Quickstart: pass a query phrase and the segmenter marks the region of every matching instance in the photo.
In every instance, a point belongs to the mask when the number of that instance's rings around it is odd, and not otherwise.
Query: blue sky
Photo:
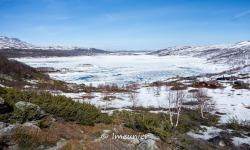
[[[250,0],[154,0],[0,0],[0,35],[19,38],[33,44],[42,45],[62,45],[92,47],[108,49],[155,49],[164,48],[169,46],[196,45],[204,45],[236,42],[244,40],[250,40]]]

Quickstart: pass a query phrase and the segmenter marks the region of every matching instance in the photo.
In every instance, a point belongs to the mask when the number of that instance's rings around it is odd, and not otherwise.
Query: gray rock
[[[0,98],[0,104],[4,104],[5,102],[3,98],[1,96]]]
[[[157,145],[156,146],[156,141],[159,141],[160,139],[158,137],[151,133],[149,133],[145,135],[145,139],[140,139],[140,141],[141,141],[137,147],[137,150],[157,150],[159,149]]]
[[[223,142],[225,141],[221,141],[217,144],[221,147],[225,147],[227,145]]]
[[[24,111],[28,108],[32,108],[32,109],[36,110],[36,111],[39,115],[41,117],[46,115],[46,113],[37,105],[27,102],[23,101],[20,101],[15,104],[16,108],[22,111]]]
[[[103,130],[103,132],[99,138],[97,139],[94,140],[96,141],[101,141],[109,138],[112,131],[113,130]]]
[[[3,122],[0,122],[0,130],[6,127],[7,127],[8,124]]]
[[[149,133],[145,135],[146,139],[151,139],[157,141],[161,139],[159,138],[153,134],[151,133]]]
[[[140,140],[135,138],[131,139],[129,139],[129,142],[133,145],[138,145],[140,142]]]
[[[23,127],[27,127],[36,129],[40,130],[40,128],[38,127],[36,122],[24,122],[26,123],[22,124]]]
[[[151,139],[148,139],[143,141],[137,146],[137,150],[158,150],[159,149],[156,144],[156,141]]]
[[[67,143],[67,141],[63,139],[62,139],[58,141],[55,146],[47,149],[48,150],[58,150],[63,148]]]
[[[28,102],[22,101],[20,101],[15,104],[16,108],[21,110],[22,111],[23,111],[27,108],[33,108],[40,109],[39,106],[36,105]]]
[[[8,136],[12,135],[13,131],[16,127],[15,125],[7,124],[9,123],[0,122],[0,138],[7,136]]]

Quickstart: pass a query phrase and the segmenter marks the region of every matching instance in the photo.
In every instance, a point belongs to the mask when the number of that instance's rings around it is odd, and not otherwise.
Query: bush
[[[202,118],[199,113],[199,112],[194,110],[188,109],[183,109],[182,112],[181,119],[180,119],[181,121],[178,127],[178,130],[182,132],[187,132],[191,130],[189,129],[199,129],[201,125],[208,126],[214,126],[218,123],[219,119],[220,118],[216,115],[214,115],[207,113],[205,114],[206,118]]]
[[[51,126],[55,120],[54,118],[50,116],[47,116],[38,121],[38,126],[41,128],[47,128]]]
[[[238,131],[248,131],[246,132],[250,131],[250,122],[246,121],[240,121],[237,117],[233,117],[229,119],[225,126],[230,129],[232,129]]]
[[[96,120],[96,123],[103,123],[108,124],[112,123],[113,119],[112,117],[108,116],[108,114],[103,113],[99,115]]]
[[[57,117],[61,117],[67,121],[75,121],[81,124],[86,125],[92,125],[97,122],[101,122],[100,116],[104,116],[98,108],[97,108],[93,105],[85,103],[81,103],[75,102],[71,99],[64,96],[53,96],[50,94],[46,92],[37,93],[33,92],[23,92],[18,90],[12,89],[0,89],[0,96],[4,98],[7,103],[13,106],[14,106],[14,104],[20,101],[24,101],[32,103],[37,105],[43,110],[50,114],[52,114]],[[106,121],[108,117],[107,115],[105,121],[105,122],[109,122],[110,121]],[[30,110],[26,113],[30,114]]]
[[[233,88],[238,89],[249,89],[250,87],[250,85],[247,83],[242,82],[244,81],[235,81],[233,84]]]
[[[40,119],[40,115],[34,107],[26,107],[24,110],[16,109],[15,110],[12,114],[12,117],[9,119],[14,120],[20,123],[26,123],[24,122],[35,120]]]
[[[165,120],[164,121],[160,114],[156,114],[140,111],[137,112],[121,111],[122,112],[116,111],[113,115],[115,119],[117,119],[122,122],[125,123],[125,126],[133,129],[136,130],[147,133],[149,132],[157,135],[161,137],[162,138],[164,138],[170,135],[171,131],[171,129],[170,122]]]
[[[206,115],[207,119],[202,119],[199,114],[199,112],[192,110],[188,109],[184,109],[183,108],[182,113],[180,116],[180,120],[179,124],[177,128],[173,128],[170,123],[168,114],[160,113],[156,114],[143,111],[132,112],[128,111],[115,111],[113,115],[114,119],[115,122],[124,123],[126,127],[132,128],[132,129],[147,133],[149,132],[157,135],[163,139],[170,136],[177,134],[185,133],[191,130],[195,130],[200,128],[201,125],[205,125],[209,126],[214,125],[218,123],[218,116],[212,115]]]

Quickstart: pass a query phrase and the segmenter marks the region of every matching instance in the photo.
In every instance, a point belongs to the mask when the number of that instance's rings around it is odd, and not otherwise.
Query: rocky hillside
[[[236,44],[225,45],[221,45],[203,46],[193,47],[189,46],[179,47],[171,47],[149,53],[150,54],[162,56],[171,55],[178,55],[185,56],[185,55],[198,57],[205,58],[210,62],[225,63],[233,65],[246,65],[250,63],[249,61],[250,53],[250,41],[243,41],[245,42],[234,43]]]
[[[22,63],[18,62],[14,60],[10,60],[5,57],[1,55],[0,56],[0,75],[3,76],[8,76],[15,79],[32,79],[45,78],[49,78],[48,76],[40,73],[35,69],[29,66]]]
[[[69,86],[68,84],[62,81],[55,80],[50,78],[47,74],[43,73],[38,70],[20,62],[10,59],[9,59],[4,56],[0,54],[0,87],[11,87],[20,89],[33,90],[49,90],[72,91],[76,91],[78,90],[78,86],[75,87],[74,85]]]
[[[107,54],[110,52],[102,50],[93,48],[69,47],[59,46],[52,46],[44,47],[36,46],[20,40],[16,38],[12,38],[1,36],[0,37],[0,52],[1,54],[6,56],[7,57],[44,57],[61,56],[59,57],[66,56],[70,56],[89,55],[103,54]]]

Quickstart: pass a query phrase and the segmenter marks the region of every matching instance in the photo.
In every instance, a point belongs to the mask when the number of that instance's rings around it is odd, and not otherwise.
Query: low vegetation
[[[92,105],[91,104],[74,102],[72,99],[64,97],[65,96],[53,96],[50,94],[46,92],[37,93],[33,92],[25,92],[9,88],[9,89],[0,88],[0,96],[10,105],[14,108],[14,112],[11,113],[9,117],[9,121],[19,121],[24,122],[30,120],[30,118],[34,118],[34,110],[30,109],[24,112],[25,114],[20,115],[18,111],[15,107],[15,103],[22,101],[29,102],[37,105],[43,110],[50,114],[54,115],[56,117],[60,117],[66,120],[67,121],[74,121],[81,124],[88,125],[92,125],[95,123],[97,123],[105,121],[105,123],[109,123],[112,121],[111,120],[106,114],[102,114],[99,109]]]
[[[250,122],[248,121],[242,121],[235,117],[232,117],[232,119],[231,117],[225,125],[226,128],[232,129],[236,131],[245,131],[249,132],[250,130]]]
[[[201,124],[202,125],[209,125],[209,126],[217,124],[218,120],[218,116],[213,115],[209,114],[206,114],[206,119],[204,119],[199,116],[197,111],[188,109],[183,109],[182,111],[182,115],[180,115],[179,125],[175,128],[170,124],[172,123],[168,120],[169,115],[164,113],[159,113],[157,114],[144,111],[136,111],[132,112],[128,111],[115,111],[113,116],[114,118],[114,122],[117,123],[124,123],[126,127],[132,128],[132,129],[146,133],[152,133],[157,135],[163,139],[178,134],[185,133],[193,129],[194,130],[199,129]]]
[[[214,80],[209,80],[211,81],[196,81],[192,83],[192,87],[199,88],[207,88],[212,89],[223,88],[223,87],[218,81]]]
[[[26,127],[18,127],[15,131],[13,135],[12,134],[12,139],[17,143],[20,148],[25,149],[36,149],[40,146],[42,145],[45,146],[51,146],[55,144],[59,140],[57,136],[50,133],[51,132],[46,132],[39,130],[41,129]]]
[[[242,81],[235,81],[233,84],[233,88],[238,89],[250,89],[250,85],[249,84]]]
[[[174,90],[183,90],[187,89],[187,85],[186,85],[182,83],[177,80],[175,81],[166,82],[162,81],[157,81],[150,84],[149,86],[153,86],[158,87],[163,86],[167,86],[172,87],[169,89]]]

